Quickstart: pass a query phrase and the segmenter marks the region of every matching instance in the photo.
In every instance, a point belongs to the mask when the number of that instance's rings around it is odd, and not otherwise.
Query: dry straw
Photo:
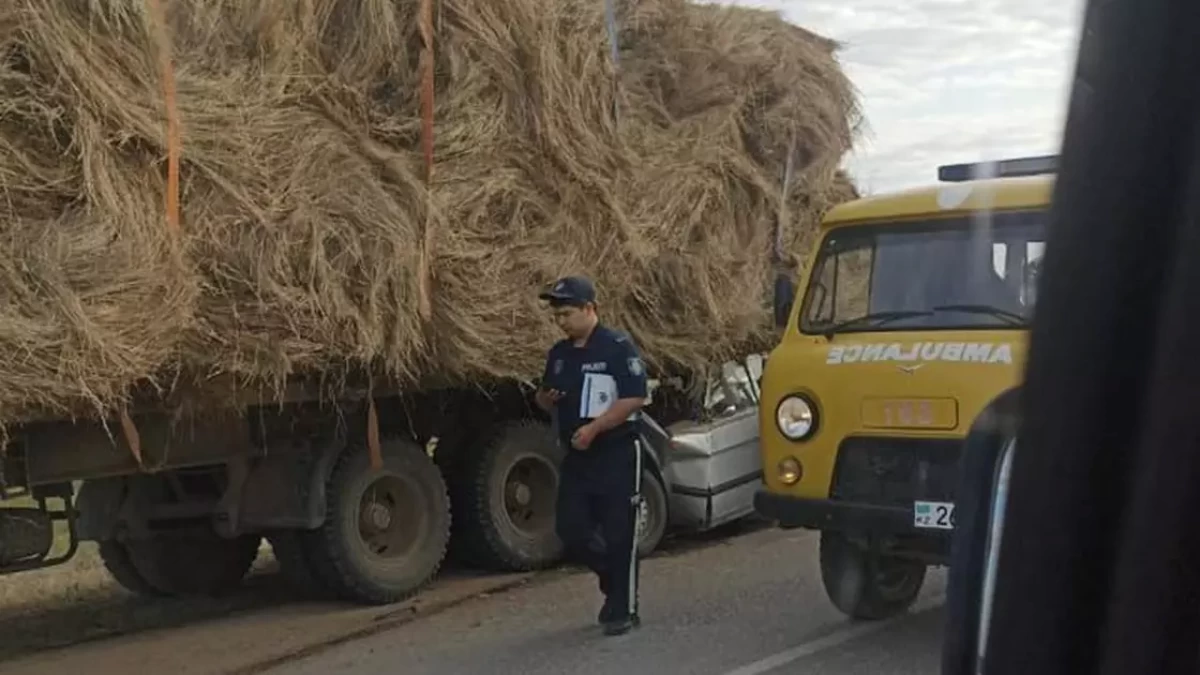
[[[270,393],[298,374],[372,372],[408,387],[536,375],[555,331],[536,299],[537,287],[566,272],[583,272],[596,278],[607,320],[631,331],[655,367],[692,369],[771,338],[765,292],[772,276],[770,253],[788,142],[799,143],[784,237],[798,253],[822,212],[853,191],[836,170],[859,120],[854,92],[835,60],[835,45],[766,12],[660,0],[618,3],[620,69],[614,74],[600,0],[438,0],[435,19],[435,172],[427,187],[421,151],[417,0],[165,0],[165,31],[145,0],[4,0],[0,13],[0,421],[111,409],[137,388],[168,396],[220,375]],[[165,218],[167,131],[162,56],[171,58],[181,131],[181,226],[174,232]],[[428,322],[418,312],[422,248],[429,254]]]

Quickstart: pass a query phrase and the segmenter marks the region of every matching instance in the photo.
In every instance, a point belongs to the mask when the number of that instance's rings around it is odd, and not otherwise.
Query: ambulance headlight
[[[776,409],[776,416],[777,428],[784,437],[792,441],[800,441],[810,437],[816,428],[816,419],[815,406],[806,398],[797,394],[792,394],[782,399]]]

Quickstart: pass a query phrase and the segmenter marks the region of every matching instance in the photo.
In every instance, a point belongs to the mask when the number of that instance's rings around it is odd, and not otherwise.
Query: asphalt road
[[[381,673],[474,675],[557,675],[574,670],[591,675],[683,674],[696,675],[826,674],[831,675],[937,675],[939,668],[944,574],[933,572],[913,613],[884,623],[852,624],[828,605],[817,573],[816,538],[812,533],[767,529],[643,561],[642,574],[642,628],[624,637],[604,637],[594,622],[600,599],[592,576],[551,574],[524,588],[484,598],[270,671],[279,675],[363,675]]]

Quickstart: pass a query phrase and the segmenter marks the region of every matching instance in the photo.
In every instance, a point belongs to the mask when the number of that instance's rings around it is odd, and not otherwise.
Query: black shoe
[[[615,613],[614,609],[610,604],[610,602],[606,600],[599,612],[598,617],[598,622],[601,624],[607,624],[612,620]]]
[[[607,621],[604,625],[604,634],[607,636],[616,636],[623,635],[629,632],[634,628],[640,626],[640,619],[635,615]]]

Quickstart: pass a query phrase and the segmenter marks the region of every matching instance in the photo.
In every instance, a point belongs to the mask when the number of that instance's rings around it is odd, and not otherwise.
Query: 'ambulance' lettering
[[[916,361],[929,362],[935,361],[998,364],[1013,364],[1012,345],[1007,343],[919,342],[905,345],[898,343],[876,343],[832,346],[827,353],[826,365],[838,365],[856,363],[900,362],[907,363]]]

